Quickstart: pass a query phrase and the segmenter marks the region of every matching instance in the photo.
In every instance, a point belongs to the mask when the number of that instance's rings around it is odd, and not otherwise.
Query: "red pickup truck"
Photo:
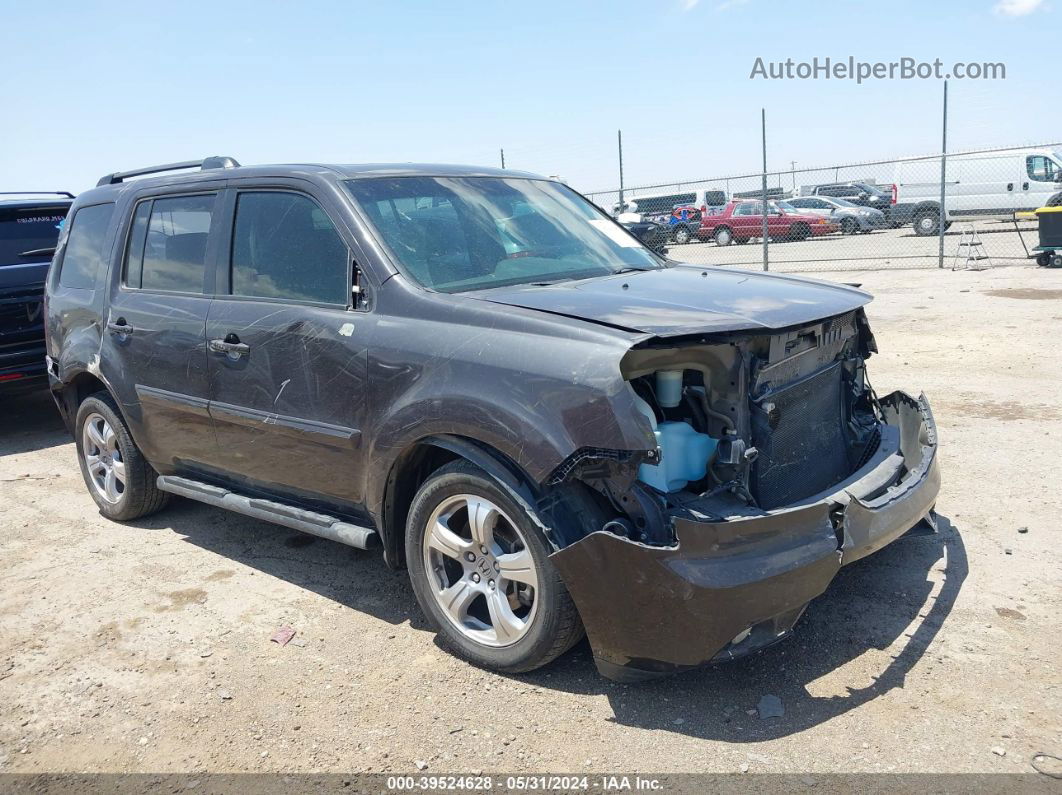
[[[732,243],[746,243],[749,239],[762,237],[763,217],[763,202],[755,200],[749,201],[733,201],[713,212],[710,207],[707,214],[702,215],[697,237],[703,241],[714,239],[717,245],[726,246]],[[819,236],[839,231],[839,225],[825,218],[793,213],[783,209],[769,201],[767,213],[768,236],[774,240],[803,240],[813,236]]]

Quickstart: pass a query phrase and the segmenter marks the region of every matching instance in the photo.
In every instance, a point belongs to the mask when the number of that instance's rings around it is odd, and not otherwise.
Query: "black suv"
[[[47,326],[52,390],[74,438],[87,488],[105,516],[127,521],[158,510],[172,493],[358,547],[380,547],[389,565],[407,567],[419,603],[448,645],[478,664],[513,673],[544,665],[587,633],[601,673],[620,680],[650,676],[745,654],[782,638],[841,569],[931,518],[939,484],[934,424],[927,402],[897,391],[879,399],[863,374],[875,344],[863,310],[868,294],[833,283],[673,263],[655,254],[587,200],[559,182],[515,171],[432,165],[297,165],[241,167],[229,157],[108,175],[74,202],[48,282]]]
[[[47,271],[55,250],[60,228],[74,197],[68,192],[0,193],[0,395],[46,386],[43,296]],[[36,198],[45,195],[53,198]]]

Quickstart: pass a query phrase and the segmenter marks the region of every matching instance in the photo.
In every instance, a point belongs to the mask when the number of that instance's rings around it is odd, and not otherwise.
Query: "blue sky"
[[[768,159],[774,168],[804,167],[938,151],[941,84],[935,80],[850,82],[749,80],[754,58],[810,60],[813,56],[865,60],[1003,61],[1008,74],[1005,81],[951,81],[951,138],[953,149],[1062,140],[1062,92],[1058,88],[1057,57],[1062,11],[1041,0],[771,2],[767,0],[650,0],[602,3],[544,0],[529,2],[279,2],[35,3],[0,0],[1,190],[58,188],[81,191],[107,171],[215,154],[231,154],[244,163],[307,161],[436,161],[496,164],[502,146],[509,166],[562,176],[585,192],[616,185],[616,128],[623,128],[627,185],[743,173],[759,166],[759,111],[768,108]]]

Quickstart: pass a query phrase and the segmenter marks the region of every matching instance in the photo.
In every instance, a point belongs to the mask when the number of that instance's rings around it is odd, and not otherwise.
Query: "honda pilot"
[[[932,519],[939,485],[936,430],[927,400],[896,392],[878,397],[865,370],[876,347],[864,310],[871,296],[854,288],[799,278],[679,264],[660,257],[567,185],[522,172],[438,165],[293,165],[242,167],[233,158],[215,157],[107,175],[76,199],[62,233],[47,284],[47,346],[51,391],[73,437],[86,487],[104,517],[127,522],[160,510],[174,494],[362,549],[379,549],[389,566],[407,568],[420,607],[447,645],[470,661],[503,672],[522,672],[547,664],[587,634],[600,672],[618,681],[649,677],[748,654],[787,636],[806,607],[847,566]]]

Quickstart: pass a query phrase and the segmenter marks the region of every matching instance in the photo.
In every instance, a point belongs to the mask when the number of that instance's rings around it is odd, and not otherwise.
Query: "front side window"
[[[517,284],[579,279],[609,275],[625,269],[649,269],[661,266],[658,259],[599,209],[563,185],[545,180],[484,177],[397,177],[347,180],[346,186],[407,274],[426,287],[447,293]]]
[[[1060,172],[1059,166],[1051,159],[1042,155],[1026,157],[1027,171],[1029,178],[1035,181],[1048,182],[1055,182]]]
[[[276,298],[347,305],[351,287],[348,279],[348,250],[329,217],[312,199],[295,193],[271,191],[240,193],[237,202],[231,256],[232,294],[243,296]]]
[[[127,253],[126,282],[128,286],[158,291],[203,293],[207,243],[217,194],[202,195],[161,198],[150,201],[150,210],[143,209],[147,204],[138,205],[130,241],[130,249]],[[138,220],[142,225],[146,217],[146,226],[143,230],[143,250],[138,250]],[[139,284],[135,281],[139,271]]]
[[[74,215],[67,240],[60,270],[59,282],[63,287],[85,289],[94,288],[97,274],[104,265],[105,255],[104,247],[114,206],[113,202],[80,208]]]

